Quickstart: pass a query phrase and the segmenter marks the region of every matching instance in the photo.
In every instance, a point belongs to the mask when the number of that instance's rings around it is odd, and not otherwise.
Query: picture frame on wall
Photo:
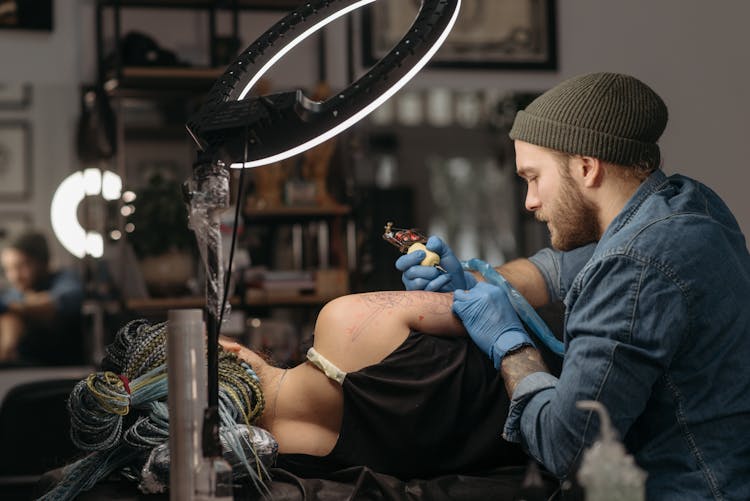
[[[0,121],[0,200],[25,200],[30,196],[32,160],[31,155],[31,132],[29,124],[23,121]]]
[[[459,16],[453,29],[441,48],[429,63],[429,67],[527,70],[557,70],[556,17],[555,0],[463,0]],[[385,0],[373,4],[363,11],[363,60],[365,64],[372,65],[388,53],[404,36],[411,26],[418,12],[422,0]]]
[[[43,31],[51,31],[53,28],[53,0],[0,0],[0,29],[32,30]]]
[[[20,83],[0,82],[0,110],[21,109],[28,107],[31,102],[32,92],[32,88],[30,84],[26,83]]]

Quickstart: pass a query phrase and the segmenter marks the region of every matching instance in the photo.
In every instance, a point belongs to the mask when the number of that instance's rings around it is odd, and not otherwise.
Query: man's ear
[[[604,169],[603,162],[598,158],[587,156],[577,157],[577,167],[581,182],[584,187],[592,188],[600,186],[604,177]]]

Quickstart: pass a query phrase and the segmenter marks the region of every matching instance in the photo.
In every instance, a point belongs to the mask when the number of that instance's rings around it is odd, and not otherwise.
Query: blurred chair
[[[29,499],[28,494],[38,479],[44,472],[62,466],[81,454],[74,446],[69,435],[69,417],[66,405],[70,392],[79,379],[52,379],[19,384],[8,391],[0,407],[0,499]]]

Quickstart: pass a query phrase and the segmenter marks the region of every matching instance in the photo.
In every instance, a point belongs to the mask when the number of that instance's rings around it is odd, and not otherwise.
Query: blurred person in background
[[[26,232],[19,236],[0,252],[0,262],[9,285],[7,289],[0,292],[0,363],[16,365],[67,365],[83,363],[82,330],[82,316],[81,311],[84,294],[81,281],[74,272],[67,270],[53,271],[50,267],[49,247],[45,235],[35,232]]]

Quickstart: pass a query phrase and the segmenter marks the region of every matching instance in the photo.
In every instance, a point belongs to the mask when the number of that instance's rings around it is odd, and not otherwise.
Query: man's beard
[[[539,210],[534,215],[539,221],[548,222],[552,246],[560,251],[568,251],[599,240],[599,228],[595,208],[589,201],[585,200],[569,174],[564,171],[562,178],[558,199],[543,213]],[[547,214],[553,215],[551,219]]]

